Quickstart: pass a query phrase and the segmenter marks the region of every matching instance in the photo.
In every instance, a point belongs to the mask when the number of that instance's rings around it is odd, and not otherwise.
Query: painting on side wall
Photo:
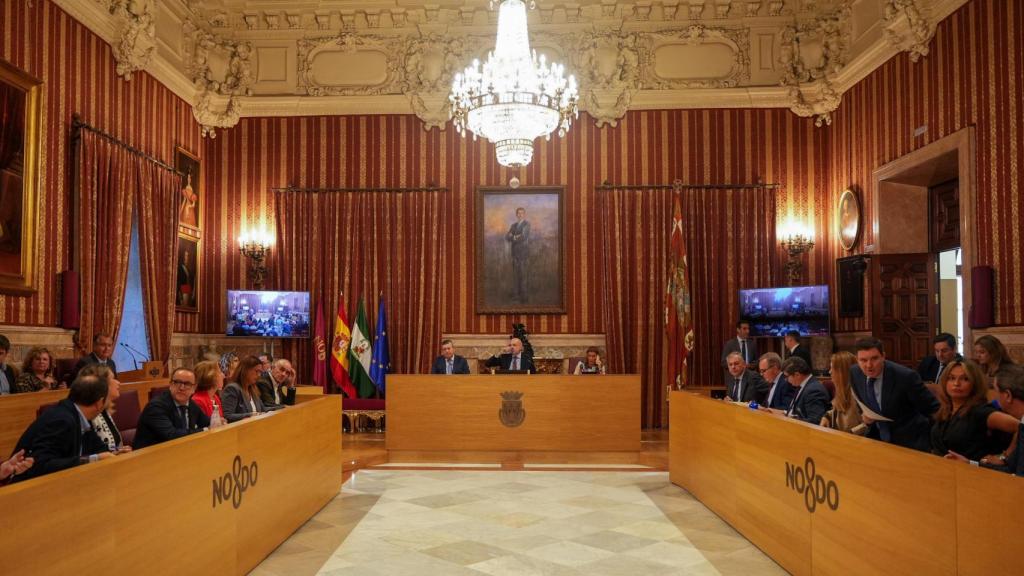
[[[183,234],[179,234],[177,252],[175,304],[177,312],[198,313],[198,276],[199,272],[198,257],[198,248],[199,240]]]
[[[181,147],[176,147],[175,152],[175,168],[181,174],[182,188],[180,193],[178,214],[179,232],[196,238],[200,238],[200,231],[201,183],[200,163],[198,158]]]
[[[0,294],[28,295],[35,292],[35,236],[37,212],[39,145],[41,118],[41,82],[0,59]]]
[[[478,314],[499,313],[565,313],[564,297],[563,189],[547,187],[511,188],[480,187],[477,194],[476,261],[476,310]]]

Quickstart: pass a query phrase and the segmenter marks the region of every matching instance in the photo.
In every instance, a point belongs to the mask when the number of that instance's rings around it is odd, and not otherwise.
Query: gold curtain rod
[[[283,187],[277,187],[270,189],[274,192],[306,192],[319,193],[342,192],[368,192],[381,193],[394,192],[398,193],[409,192],[447,192],[449,188],[429,185],[424,187],[359,187],[326,187],[322,188],[310,187],[295,187],[291,186]]]
[[[72,142],[79,140],[81,130],[87,130],[107,140],[112,143],[125,149],[131,153],[155,164],[159,167],[171,172],[181,175],[178,170],[155,157],[137,148],[106,132],[83,121],[77,113],[72,117]]]
[[[777,183],[735,184],[687,184],[677,180],[671,184],[612,184],[606,181],[596,187],[597,190],[672,190],[695,189],[727,189],[731,190],[740,189],[740,190],[747,189],[753,190],[758,189],[777,189],[782,186]]]

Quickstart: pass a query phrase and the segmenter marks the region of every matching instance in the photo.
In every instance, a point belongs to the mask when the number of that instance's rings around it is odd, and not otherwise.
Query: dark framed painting
[[[200,212],[202,200],[201,189],[201,166],[197,157],[181,147],[175,147],[175,168],[181,175],[181,188],[178,205],[178,213],[179,233],[188,234],[196,238],[200,238]]]
[[[38,198],[41,125],[43,112],[41,106],[42,82],[4,61],[0,59],[0,294],[27,295],[35,292],[35,255]]]
[[[837,259],[838,287],[838,316],[844,318],[862,318],[865,313],[865,277],[869,264],[869,259],[861,255]]]
[[[477,194],[476,249],[476,310],[477,314],[498,313],[565,313],[564,269],[565,263],[563,237],[564,223],[563,188],[559,187],[480,187]]]
[[[199,262],[198,255],[198,248],[199,240],[184,234],[179,234],[178,239],[176,273],[175,306],[177,311],[191,313],[198,313],[199,296],[198,289]]]

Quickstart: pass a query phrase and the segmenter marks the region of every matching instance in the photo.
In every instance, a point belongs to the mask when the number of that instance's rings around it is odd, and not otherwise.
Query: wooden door
[[[929,188],[929,231],[930,251],[935,252],[941,252],[960,247],[960,218],[958,180],[952,180]]]
[[[932,352],[931,339],[937,323],[935,303],[936,294],[935,255],[926,253],[881,255],[872,257],[874,299],[873,314],[873,333],[883,342],[888,359],[915,369],[920,359]]]

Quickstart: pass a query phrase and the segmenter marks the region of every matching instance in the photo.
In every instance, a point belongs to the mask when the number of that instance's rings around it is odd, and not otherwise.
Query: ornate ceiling
[[[214,137],[216,128],[233,126],[240,116],[267,116],[370,113],[415,113],[428,127],[443,127],[448,120],[447,97],[453,74],[493,47],[497,13],[485,0],[436,0],[430,3],[396,0],[54,0],[113,46],[118,73],[128,80],[135,71],[147,70],[190,103],[206,134]],[[926,54],[936,24],[967,0],[638,0],[631,2],[537,0],[537,9],[529,12],[532,47],[565,64],[580,83],[580,107],[600,125],[616,123],[628,109],[731,107],[784,107],[826,126],[844,91],[899,51],[907,51],[915,61]]]

